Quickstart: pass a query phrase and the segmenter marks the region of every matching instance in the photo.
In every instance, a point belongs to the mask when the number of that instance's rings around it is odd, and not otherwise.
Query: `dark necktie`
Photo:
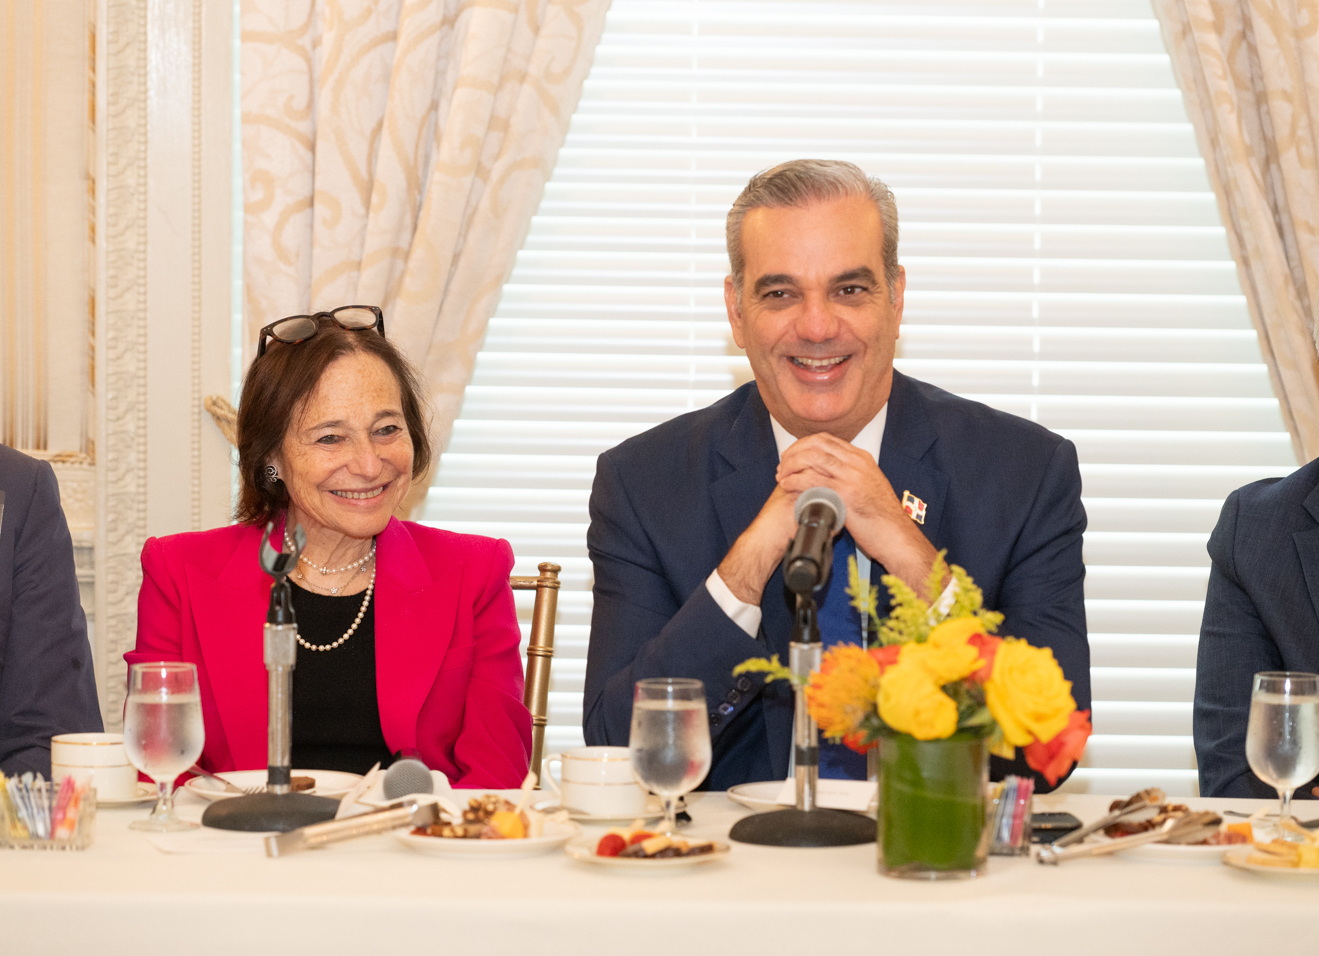
[[[845,530],[835,538],[830,579],[817,595],[819,628],[822,642],[825,648],[844,643],[864,645],[861,614],[850,604],[851,599],[846,593],[849,559],[857,553],[851,534]],[[821,739],[819,755],[819,774],[820,778],[867,780],[867,761],[865,755],[857,753],[840,743],[832,743]]]

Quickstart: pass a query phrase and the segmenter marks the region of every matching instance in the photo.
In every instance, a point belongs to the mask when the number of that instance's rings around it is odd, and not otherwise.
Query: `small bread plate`
[[[1254,850],[1253,846],[1239,846],[1228,847],[1229,851],[1222,858],[1223,863],[1240,870],[1271,877],[1301,879],[1319,879],[1319,869],[1313,868],[1268,866],[1249,862],[1249,857]]]
[[[312,777],[315,781],[315,786],[307,792],[315,795],[333,798],[342,798],[362,777],[358,774],[338,771],[293,769],[291,775]],[[206,800],[213,801],[241,795],[223,789],[209,779],[202,777],[192,777],[183,785],[186,790]],[[267,781],[267,770],[222,772],[215,774],[241,789],[265,785]]]
[[[565,852],[573,859],[585,863],[618,868],[624,871],[639,872],[648,872],[690,867],[722,860],[730,853],[731,847],[727,842],[715,840],[713,853],[679,857],[647,858],[598,856],[595,852],[598,840],[570,842],[565,848]]]
[[[157,787],[154,783],[138,781],[136,795],[126,799],[102,799],[98,793],[97,804],[98,808],[132,807],[156,800],[158,793]]]
[[[414,835],[409,828],[395,831],[396,838],[404,845],[418,852],[437,856],[455,858],[470,858],[497,857],[505,859],[537,855],[558,848],[579,835],[582,831],[577,824],[569,822],[559,823],[547,822],[543,836],[518,839],[462,839]]]

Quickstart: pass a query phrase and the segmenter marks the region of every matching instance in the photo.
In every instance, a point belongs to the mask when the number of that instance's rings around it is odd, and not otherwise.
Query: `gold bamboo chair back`
[[[532,751],[530,767],[538,776],[538,788],[544,753],[544,740],[548,717],[548,698],[557,608],[560,566],[549,561],[538,564],[540,576],[512,576],[509,581],[513,590],[535,590],[535,596],[526,662],[524,688],[524,705],[530,710],[532,717]]]

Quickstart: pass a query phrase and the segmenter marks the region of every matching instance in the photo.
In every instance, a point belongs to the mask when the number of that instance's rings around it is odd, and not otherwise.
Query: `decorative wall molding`
[[[120,725],[125,689],[123,654],[135,645],[141,550],[147,537],[204,529],[226,523],[231,511],[231,470],[226,439],[204,422],[203,394],[229,390],[231,183],[230,175],[233,0],[99,0],[97,75],[98,131],[98,309],[96,319],[97,489],[95,654],[103,714],[108,728]]]
[[[148,260],[147,209],[147,140],[148,134],[147,3],[142,0],[104,0],[98,32],[98,137],[101,145],[98,294],[96,337],[98,420],[97,438],[98,516],[96,559],[96,657],[101,706],[107,727],[120,725],[125,693],[123,654],[135,644],[136,604],[140,580],[140,551],[146,535],[147,501],[147,300]]]

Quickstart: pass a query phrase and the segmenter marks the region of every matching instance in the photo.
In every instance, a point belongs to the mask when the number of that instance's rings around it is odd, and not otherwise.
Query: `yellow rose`
[[[1076,706],[1070,692],[1071,687],[1049,648],[1036,648],[1021,640],[1006,639],[996,652],[991,677],[985,684],[986,703],[1009,745],[1024,747],[1036,741],[1047,742],[1063,730]]]
[[[887,725],[897,731],[909,734],[919,740],[943,739],[953,735],[957,726],[957,707],[953,700],[943,692],[929,670],[920,664],[900,662],[886,669],[881,679],[878,706],[880,716]]]
[[[983,631],[975,618],[946,622],[933,629],[925,642],[904,644],[898,661],[916,664],[925,667],[940,686],[964,679],[983,665],[978,649],[966,641],[971,635]]]

